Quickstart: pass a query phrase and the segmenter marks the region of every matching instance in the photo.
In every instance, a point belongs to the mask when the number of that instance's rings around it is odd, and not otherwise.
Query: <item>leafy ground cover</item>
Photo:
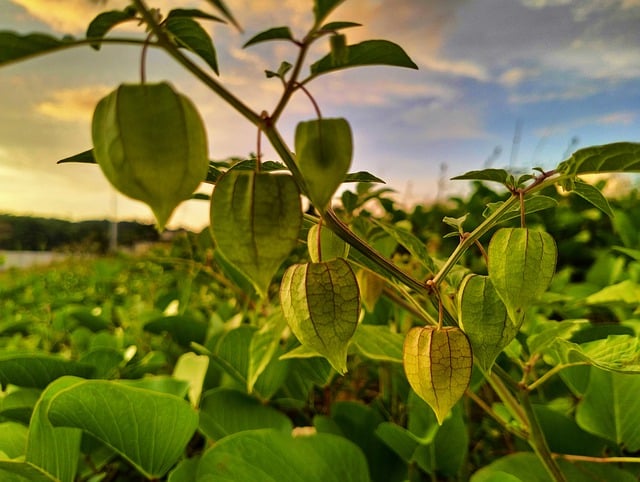
[[[413,480],[512,480],[548,480],[543,467],[517,436],[521,428],[480,373],[474,372],[469,390],[439,426],[433,411],[409,387],[401,366],[403,336],[414,323],[414,308],[398,306],[392,291],[376,291],[374,280],[358,274],[366,309],[348,355],[348,373],[340,376],[324,358],[294,353],[298,344],[279,309],[257,308],[225,264],[217,261],[207,232],[186,235],[141,257],[72,258],[56,266],[0,273],[0,379],[2,383],[0,449],[8,457],[0,462],[0,473],[15,480],[137,480],[143,478],[179,481],[222,480],[321,480]],[[562,257],[546,302],[537,305],[515,339],[498,357],[493,369],[524,378],[531,391],[531,404],[550,447],[571,480],[637,480],[636,454],[640,449],[637,427],[639,377],[622,372],[637,370],[639,254],[631,247],[636,230],[635,192],[625,198],[611,203],[614,210],[628,209],[613,229],[608,218],[596,210],[576,214],[575,198],[560,198],[555,214],[535,219],[572,248],[568,257]],[[503,198],[479,182],[469,197],[427,210],[421,205],[410,211],[399,209],[391,200],[363,185],[351,194],[385,207],[382,217],[363,211],[372,223],[384,222],[387,229],[406,229],[430,248],[435,259],[451,247],[435,244],[450,228],[441,218],[459,216],[462,206],[478,206],[469,216],[482,216],[478,210],[488,201]],[[376,236],[396,262],[421,269],[407,247],[379,227]],[[307,254],[299,249],[289,261],[299,261]],[[601,464],[604,457],[619,463]]]

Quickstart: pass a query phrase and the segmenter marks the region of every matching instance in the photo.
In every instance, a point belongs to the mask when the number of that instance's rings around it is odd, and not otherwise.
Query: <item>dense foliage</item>
[[[185,234],[171,246],[140,258],[79,259],[54,268],[3,275],[0,291],[0,476],[9,481],[91,481],[166,480],[172,482],[269,481],[566,481],[637,480],[640,467],[640,341],[640,262],[637,193],[612,202],[584,178],[591,173],[640,172],[640,143],[623,142],[580,149],[552,170],[518,174],[499,169],[472,170],[453,179],[475,182],[472,195],[448,205],[399,210],[374,174],[350,171],[354,139],[347,119],[323,117],[309,87],[314,79],[341,69],[374,65],[417,68],[401,47],[383,39],[348,44],[345,32],[358,23],[327,20],[341,0],[314,0],[312,24],[304,37],[296,38],[288,27],[268,28],[252,37],[244,47],[267,41],[286,42],[296,47],[297,56],[265,74],[283,87],[275,109],[258,113],[221,85],[213,40],[199,22],[210,20],[239,24],[221,0],[207,2],[215,13],[179,8],[163,13],[137,0],[123,10],[103,12],[89,23],[86,39],[0,32],[0,65],[75,46],[119,42],[141,47],[141,83],[119,86],[97,103],[92,124],[92,148],[64,161],[96,163],[115,189],[149,205],[161,230],[178,204],[189,198],[201,181],[215,186],[209,199],[211,227],[199,234]],[[196,105],[166,82],[151,85],[144,80],[147,48],[161,48],[257,128],[256,156],[221,163],[208,160],[207,132]],[[290,147],[278,131],[279,119],[294,94],[307,95],[317,115],[298,124]],[[145,27],[143,37],[111,37],[111,30],[126,21]],[[329,39],[329,53],[307,66],[306,55],[323,39]],[[260,146],[264,135],[281,159],[263,162]],[[334,199],[345,182],[352,188]],[[303,195],[313,207],[303,213]]]

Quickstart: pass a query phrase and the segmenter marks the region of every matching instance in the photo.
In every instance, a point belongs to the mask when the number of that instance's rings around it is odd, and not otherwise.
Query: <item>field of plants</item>
[[[3,480],[39,480],[127,481],[148,478],[174,481],[318,480],[353,481],[486,480],[550,480],[533,452],[517,437],[522,429],[480,373],[474,373],[466,394],[439,426],[433,412],[409,387],[402,369],[402,345],[405,334],[420,318],[381,282],[359,271],[364,311],[349,350],[347,374],[339,375],[325,359],[302,353],[278,306],[258,305],[226,263],[219,262],[207,232],[186,235],[141,257],[74,258],[54,266],[0,274],[0,380],[4,389],[0,401],[0,472]],[[618,367],[637,371],[640,287],[639,206],[636,191],[610,204],[616,215],[612,220],[579,198],[554,195],[559,207],[531,216],[530,225],[547,229],[560,242],[557,273],[545,298],[532,309],[515,340],[499,355],[494,369],[529,387],[531,405],[551,450],[571,481],[637,481],[640,466],[634,457],[640,449],[640,377],[617,372]],[[458,241],[444,237],[451,229],[443,217],[479,220],[486,204],[505,198],[478,182],[469,197],[403,211],[372,185],[362,184],[342,196],[362,215],[371,238],[399,265],[414,272],[424,269],[407,239],[418,240],[435,260],[448,254]],[[303,240],[288,262],[299,262],[307,255]],[[484,271],[475,255],[459,268]]]
[[[59,162],[94,163],[116,190],[149,206],[160,232],[182,201],[209,203],[210,227],[201,233],[184,235],[141,256],[78,257],[48,268],[0,272],[0,480],[11,482],[127,482],[140,480],[178,482],[438,482],[632,482],[640,476],[640,203],[635,189],[608,201],[600,185],[587,182],[589,174],[624,177],[640,171],[640,143],[622,142],[580,148],[549,171],[536,166],[524,173],[491,168],[459,174],[452,182],[473,182],[470,195],[438,205],[399,209],[380,179],[368,172],[351,172],[354,138],[346,118],[324,118],[310,84],[338,70],[371,66],[417,69],[401,46],[380,38],[349,44],[346,34],[360,23],[328,19],[344,0],[313,0],[308,31],[298,38],[289,27],[266,25],[242,46],[271,42],[286,43],[295,53],[264,74],[282,87],[272,110],[255,110],[229,90],[221,78],[212,36],[200,23],[213,20],[240,29],[239,23],[222,0],[208,0],[206,10],[177,8],[164,12],[144,0],[132,0],[124,10],[106,10],[88,21],[86,38],[0,31],[0,66],[75,47],[99,49],[108,42],[140,50],[139,83],[121,83],[96,104],[91,124],[91,148]],[[167,81],[146,82],[146,53],[159,48],[256,129],[255,155],[222,162],[210,160],[207,129],[196,104]],[[309,100],[314,116],[298,123],[292,140],[283,138],[279,122],[294,94]],[[278,159],[263,160],[262,142],[269,142]],[[202,183],[212,185],[211,194],[193,194]],[[322,45],[326,54],[310,59]]]

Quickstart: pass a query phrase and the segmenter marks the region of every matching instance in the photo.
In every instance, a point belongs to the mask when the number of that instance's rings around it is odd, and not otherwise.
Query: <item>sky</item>
[[[353,171],[366,170],[385,180],[402,203],[428,203],[465,190],[465,181],[448,181],[455,175],[489,166],[526,170],[536,167],[550,169],[577,148],[619,141],[640,142],[640,0],[346,0],[329,19],[360,22],[364,26],[346,30],[348,43],[380,38],[400,44],[420,70],[385,67],[358,68],[322,76],[307,86],[326,117],[346,117],[354,133]],[[90,124],[95,103],[121,83],[139,82],[140,48],[128,46],[105,46],[98,52],[84,46],[0,67],[0,212],[72,219],[133,219],[153,223],[149,208],[113,192],[96,165],[55,164],[59,160],[91,147]],[[218,23],[202,23],[213,36],[220,67],[219,81],[257,112],[273,110],[282,89],[280,82],[265,77],[264,69],[276,70],[282,60],[293,62],[297,50],[289,43],[269,42],[245,49],[241,46],[257,32],[288,24],[296,36],[302,36],[312,21],[312,0],[225,0],[245,31]],[[211,158],[219,160],[256,152],[256,129],[160,51],[151,51],[147,61],[147,81],[167,80],[195,101],[207,125]],[[0,0],[0,30],[83,36],[89,21],[102,10],[123,8],[127,0]],[[280,129],[291,146],[296,123],[315,117],[310,101],[298,93],[281,120]],[[208,222],[208,207],[204,201],[183,202],[168,226],[204,227]],[[183,0],[148,0],[163,11],[179,7],[209,9],[207,2]],[[310,52],[310,61],[325,55],[328,45],[323,40]],[[111,36],[131,36],[136,24],[114,30]],[[264,147],[265,159],[279,160],[273,151]],[[202,185],[201,192],[211,192],[211,186]]]

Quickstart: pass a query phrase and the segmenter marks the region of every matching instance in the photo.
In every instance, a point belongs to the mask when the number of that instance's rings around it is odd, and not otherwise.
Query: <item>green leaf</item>
[[[243,31],[239,24],[234,17],[229,9],[226,5],[224,1],[220,0],[207,0],[210,4],[218,10],[223,16],[225,18],[230,22],[240,31]]]
[[[64,39],[62,40],[49,35],[36,33],[36,34],[21,35],[10,31],[0,31],[0,66],[29,58],[34,56],[59,50],[76,45],[76,41]]]
[[[374,313],[377,304],[383,293],[386,282],[385,278],[382,277],[368,269],[363,268],[358,271],[356,275],[359,287],[361,300],[366,310],[370,313]]]
[[[529,214],[535,212],[556,207],[558,203],[556,200],[548,196],[536,194],[534,195],[525,197],[524,204],[525,213]],[[495,220],[496,224],[519,218],[520,216],[520,207],[518,203],[510,209],[503,213]],[[500,206],[504,203],[502,202],[495,203],[489,203],[483,213],[483,217],[487,218]]]
[[[489,371],[498,355],[516,337],[521,324],[515,324],[510,321],[504,304],[495,290],[489,277],[472,274],[466,277],[461,284],[458,293],[458,308],[460,327],[468,337],[472,347],[474,355],[479,364],[484,370]]]
[[[361,324],[353,337],[353,343],[357,350],[365,357],[372,360],[396,363],[402,363],[403,338],[400,334],[392,332],[388,326],[382,326]]]
[[[198,22],[189,17],[175,16],[166,19],[165,26],[166,30],[172,34],[178,46],[185,48],[202,58],[212,69],[215,73],[219,75],[216,52],[211,37]]]
[[[606,338],[581,344],[574,343],[561,338],[555,339],[545,352],[553,354],[561,363],[567,364],[584,362],[604,370],[626,373],[640,373],[640,341],[637,337],[628,335],[610,335]]]
[[[187,315],[173,315],[171,316],[164,316],[151,320],[143,325],[143,329],[150,333],[160,334],[167,333],[173,338],[175,342],[185,347],[189,347],[191,342],[202,344],[206,338],[208,327],[208,323],[197,320]]]
[[[198,470],[197,482],[233,482],[250,481],[273,482],[307,482],[311,481],[334,482],[370,482],[366,459],[357,446],[342,437],[331,434],[320,434],[296,437],[271,429],[264,429],[241,432],[227,437],[202,455]]]
[[[191,403],[194,407],[198,407],[200,400],[203,387],[209,364],[209,356],[197,355],[192,352],[186,352],[181,355],[176,362],[173,372],[173,377],[178,380],[188,383],[188,397]]]
[[[307,243],[309,255],[312,262],[318,262],[325,261],[339,257],[347,258],[349,251],[349,245],[339,237],[329,228],[321,224],[315,224],[308,230]]]
[[[433,260],[429,254],[425,245],[426,244],[409,231],[400,227],[390,225],[371,218],[370,220],[375,224],[381,228],[394,239],[397,243],[401,245],[409,251],[416,261],[420,262],[430,273],[436,273],[438,270]]]
[[[73,375],[83,377],[90,377],[93,371],[93,366],[65,359],[58,356],[35,353],[14,353],[6,352],[0,356],[0,385],[12,384],[23,387],[44,388],[56,379],[65,375]]]
[[[0,438],[0,452],[2,452],[12,459],[21,456],[25,455],[26,441],[27,443],[28,428],[22,424],[14,422],[0,422],[0,433],[3,435]]]
[[[311,73],[313,77],[337,70],[353,67],[379,65],[402,67],[417,69],[417,65],[412,61],[400,46],[391,42],[384,40],[369,40],[356,44],[347,46],[345,56],[348,61],[341,63],[335,63],[334,58],[330,53],[318,61],[311,65]]]
[[[27,462],[0,459],[0,477],[3,482],[59,482],[60,479],[48,474],[34,464]]]
[[[420,442],[409,430],[394,423],[390,422],[384,422],[379,424],[375,431],[375,435],[380,439],[406,463],[409,464]]]
[[[354,182],[361,183],[359,182],[372,183],[380,183],[385,184],[385,181],[379,178],[368,172],[364,171],[360,171],[352,173],[348,173],[345,177],[343,181],[344,183],[349,182]]]
[[[0,405],[0,415],[5,419],[18,421],[28,425],[33,410],[41,394],[41,390],[30,388],[18,388],[7,393],[3,396]]]
[[[620,142],[597,146],[593,146],[578,150],[572,154],[569,158],[558,165],[557,171],[562,174],[569,176],[573,176],[590,173],[619,172],[640,172],[640,143]]]
[[[29,426],[29,433],[25,461],[33,464],[51,475],[61,482],[73,482],[77,471],[78,461],[80,454],[81,431],[75,428],[59,427],[54,427],[48,417],[52,401],[56,395],[77,384],[81,379],[63,376],[50,384],[42,394],[34,409]]]
[[[249,348],[249,361],[247,375],[247,391],[251,393],[259,377],[265,370],[275,356],[281,341],[283,331],[286,327],[286,319],[277,311],[262,327],[253,334]]]
[[[124,22],[134,19],[136,15],[136,9],[134,8],[128,7],[123,10],[118,10],[103,12],[99,14],[92,20],[87,29],[86,36],[89,39],[96,39],[96,42],[91,43],[91,47],[98,51],[101,46],[100,40],[111,30],[116,26]]]
[[[284,314],[292,331],[301,343],[324,356],[339,373],[345,373],[347,369],[346,364],[348,345],[356,330],[359,318],[360,304],[357,280],[348,262],[340,257],[326,262],[291,265],[283,276],[280,291],[280,298]]]
[[[58,164],[73,162],[86,163],[96,164],[97,162],[95,159],[93,152],[93,149],[90,149],[77,154],[57,161],[57,165]]]
[[[306,183],[307,194],[314,206],[323,212],[329,204],[332,197],[337,189],[344,180],[352,161],[353,149],[351,128],[346,120],[341,118],[330,119],[325,118],[299,123],[296,128],[295,137],[296,162]]]
[[[343,21],[337,21],[333,22],[330,22],[322,26],[319,31],[322,32],[335,32],[343,29],[362,26],[362,24],[357,23],[353,22]]]
[[[316,24],[318,24],[328,17],[331,12],[339,5],[345,1],[343,0],[314,0],[314,4],[313,11]]]
[[[193,457],[184,459],[178,463],[174,469],[169,474],[167,482],[197,482],[196,476],[198,467],[200,460],[200,456],[195,456]]]
[[[194,18],[199,18],[218,22],[225,23],[225,20],[197,9],[173,9],[168,13],[167,18],[185,17]]]
[[[347,42],[345,34],[334,34],[330,36],[330,50],[334,65],[340,65],[344,64],[348,62],[348,58],[349,52],[347,48]]]
[[[614,214],[607,199],[597,187],[577,179],[573,183],[573,192],[590,203],[609,217],[613,218]]]
[[[82,429],[111,447],[128,460],[143,474],[149,478],[159,478],[165,475],[181,456],[198,425],[198,415],[185,400],[163,393],[127,386],[116,382],[97,380],[93,381],[79,381],[52,396],[48,409],[48,417],[54,425]]]
[[[404,344],[403,357],[405,372],[410,385],[413,389],[433,410],[440,426],[452,408],[462,396],[469,384],[473,362],[471,346],[466,336],[460,329],[453,327],[438,329],[432,326],[426,327],[414,327],[407,334]]]
[[[640,450],[640,431],[636,430],[640,423],[640,399],[637,395],[640,391],[640,377],[634,374],[624,374],[592,369],[587,390],[579,404],[576,411],[576,422],[585,430],[614,442],[630,453]]]
[[[256,173],[251,171],[231,170],[220,179],[213,192],[211,203],[211,233],[222,255],[251,281],[260,296],[266,296],[271,280],[280,266],[297,244],[302,221],[301,203],[297,186],[291,175],[262,173]]]
[[[261,32],[254,36],[246,42],[243,46],[243,48],[259,43],[267,41],[281,40],[294,41],[293,37],[289,27],[284,26],[282,27],[275,27]]]
[[[548,287],[555,272],[557,253],[555,241],[549,234],[543,231],[533,231],[526,228],[501,228],[493,236],[488,247],[488,268],[489,276],[497,293],[505,305],[511,321],[517,326],[521,323],[527,308],[542,297]]]
[[[503,169],[487,168],[488,169],[470,171],[464,174],[450,178],[453,180],[468,180],[487,181],[499,183],[503,185],[507,185],[507,181],[510,175],[509,172]]]
[[[625,280],[618,283],[608,286],[586,297],[585,302],[590,305],[618,303],[633,305],[638,305],[640,302],[640,284],[637,283],[631,280]]]
[[[256,398],[236,390],[224,388],[217,388],[204,393],[200,409],[200,430],[213,441],[218,441],[234,433],[256,429],[269,428],[286,433],[290,433],[293,427],[291,420],[284,414],[271,407],[264,405]]]

